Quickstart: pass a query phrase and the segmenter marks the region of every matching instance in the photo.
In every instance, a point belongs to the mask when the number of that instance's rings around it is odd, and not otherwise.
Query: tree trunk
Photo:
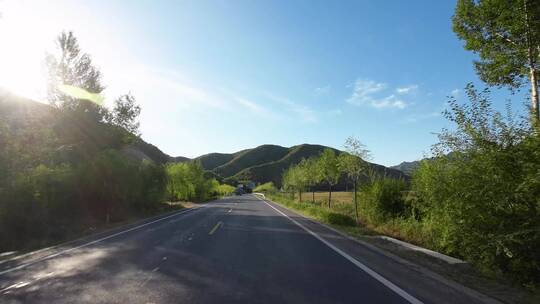
[[[359,223],[358,207],[357,204],[357,181],[354,181],[353,188],[354,186],[354,193],[353,202],[354,200],[355,214],[357,226]]]
[[[531,120],[534,127],[539,127],[540,111],[539,106],[538,83],[538,72],[536,64],[538,64],[533,57],[533,50],[535,46],[532,41],[531,33],[529,16],[528,11],[528,1],[526,0],[522,2],[524,3],[525,20],[527,31],[526,37],[527,43],[527,53],[529,68],[529,75],[531,86]]]
[[[332,186],[333,185],[329,184],[329,195],[328,204],[328,208],[331,208],[331,198],[332,190]]]
[[[537,71],[531,65],[530,69],[530,73],[531,91],[531,98],[532,106],[531,105],[532,114],[531,112],[532,117],[532,121],[535,126],[538,127],[538,124],[540,117],[538,87]]]
[[[315,203],[315,190],[313,186],[312,189],[312,203]]]
[[[302,202],[302,192],[303,191],[299,190],[299,202]]]

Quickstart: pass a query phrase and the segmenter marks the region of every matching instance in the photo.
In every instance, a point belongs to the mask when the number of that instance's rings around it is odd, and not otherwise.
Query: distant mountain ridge
[[[213,172],[227,183],[234,184],[245,180],[249,180],[258,183],[272,182],[280,187],[281,184],[281,178],[284,171],[290,166],[298,163],[303,159],[319,156],[326,149],[331,149],[338,154],[343,152],[327,146],[312,144],[304,144],[293,146],[288,148],[277,145],[265,144],[255,148],[242,150],[234,153],[211,153],[192,159],[200,161],[202,165],[205,169]],[[407,175],[400,171],[392,168],[388,168],[381,165],[370,163],[370,166],[376,174],[393,178],[399,178],[408,179]],[[347,188],[343,180],[337,188]]]
[[[414,161],[408,162],[404,161],[397,165],[391,166],[389,168],[395,169],[400,171],[410,176],[414,173],[414,172],[419,166],[421,162],[419,159],[418,161]]]

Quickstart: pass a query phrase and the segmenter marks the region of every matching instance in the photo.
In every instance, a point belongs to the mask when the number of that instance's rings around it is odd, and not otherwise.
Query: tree
[[[297,188],[299,192],[299,197],[300,203],[302,200],[302,193],[308,184],[308,167],[309,165],[306,159],[302,159],[302,160],[295,168],[295,176]]]
[[[524,79],[529,78],[531,95],[531,120],[537,125],[539,117],[539,97],[538,93],[540,64],[540,2],[532,0],[459,0],[453,18],[453,29],[460,39],[465,40],[465,48],[479,54],[481,60],[474,62],[477,72],[482,80],[490,85],[507,86],[514,89],[522,87],[524,83]]]
[[[331,202],[332,186],[338,183],[340,175],[338,164],[338,159],[334,150],[330,149],[325,149],[321,154],[318,160],[318,164],[320,175],[322,180],[326,182],[329,187],[328,207],[331,208]]]
[[[283,184],[284,188],[291,191],[294,200],[294,192],[297,191],[299,192],[299,199],[301,203],[302,197],[302,192],[306,185],[305,165],[302,162],[298,164],[290,166],[283,174]]]
[[[317,161],[317,159],[313,157],[312,157],[308,159],[306,159],[304,165],[305,165],[306,185],[310,187],[312,192],[312,203],[316,202],[315,201],[315,186],[319,183],[321,182],[321,176]]]
[[[108,122],[119,127],[120,127],[137,136],[140,136],[139,128],[140,124],[137,119],[142,109],[136,103],[134,96],[129,93],[119,97],[115,101],[114,107],[111,113],[107,117]]]
[[[57,50],[56,54],[47,54],[45,61],[48,74],[48,98],[51,104],[59,109],[77,112],[98,121],[102,121],[104,114],[103,110],[99,104],[102,98],[93,98],[101,93],[105,89],[101,82],[101,72],[94,66],[90,57],[88,54],[81,52],[78,41],[71,30],[70,32],[62,32],[58,37],[56,41]]]
[[[355,215],[357,223],[359,222],[357,199],[357,187],[360,177],[365,174],[369,164],[365,161],[370,158],[370,151],[357,139],[353,137],[349,137],[344,144],[346,153],[339,154],[339,167],[340,171],[344,172],[353,184],[354,193],[353,200],[355,208]]]

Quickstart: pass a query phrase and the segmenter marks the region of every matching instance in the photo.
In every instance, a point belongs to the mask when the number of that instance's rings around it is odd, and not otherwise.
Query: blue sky
[[[132,92],[142,106],[141,127],[143,138],[169,154],[192,157],[211,152],[231,152],[268,143],[289,146],[304,143],[315,143],[341,148],[347,136],[356,136],[371,150],[374,162],[390,165],[421,158],[436,140],[435,133],[447,124],[440,115],[450,94],[463,99],[462,88],[470,81],[478,81],[472,66],[473,54],[464,50],[450,27],[455,1],[128,1],[53,1],[49,4],[31,1],[4,1],[0,5],[4,15],[0,22],[0,36],[11,45],[0,58],[0,64],[13,66],[9,77],[0,75],[0,80],[23,93],[39,99],[39,85],[28,83],[28,73],[37,69],[45,51],[51,49],[54,37],[62,29],[73,29],[85,51],[91,54],[103,73],[108,102],[124,92]],[[20,54],[24,36],[32,36],[29,54]],[[13,73],[20,73],[27,83],[23,86]]]

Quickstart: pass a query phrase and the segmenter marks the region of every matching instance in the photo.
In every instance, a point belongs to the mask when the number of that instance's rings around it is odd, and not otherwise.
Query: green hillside
[[[270,181],[279,186],[281,185],[281,180],[283,172],[291,165],[299,163],[302,159],[317,156],[325,149],[330,147],[319,145],[303,144],[287,148],[274,146],[277,151],[285,150],[287,152],[280,158],[272,161],[251,166],[246,166],[236,174],[229,176],[223,176],[226,183],[234,184],[243,180],[250,180],[259,183],[264,183]],[[409,178],[398,170],[389,168],[376,164],[370,164],[374,171],[378,174],[394,178]],[[254,159],[259,150],[263,153],[268,152],[267,148],[259,149],[265,145],[257,148],[250,150],[250,154]],[[346,188],[344,179],[337,185],[337,189]],[[237,157],[235,166],[239,167],[246,164],[241,163],[242,159]],[[333,149],[336,153],[340,153],[341,151]]]
[[[205,170],[212,170],[232,160],[237,154],[242,152],[238,152],[236,153],[231,154],[223,153],[211,153],[200,156],[194,159],[201,162],[201,164]]]
[[[276,161],[286,156],[289,151],[287,148],[275,145],[263,145],[258,147],[240,152],[230,161],[214,169],[217,174],[223,177],[230,177],[247,168],[271,162]]]
[[[59,145],[57,149],[61,157],[72,158],[74,154],[89,154],[106,147],[118,149],[133,158],[151,160],[158,164],[162,164],[172,161],[185,161],[190,159],[183,157],[171,157],[155,146],[139,138],[133,138],[130,144],[116,140],[126,134],[124,130],[104,124],[92,127],[86,126],[80,121],[67,117],[60,119],[56,110],[48,105],[15,95],[9,92],[0,89],[0,115],[2,126],[9,128],[10,132],[21,136],[29,137],[32,142],[28,147],[29,152],[41,146],[41,141],[48,141],[48,132],[53,131],[61,135],[62,142],[55,143]],[[77,148],[70,139],[91,138],[92,145],[85,147],[86,151],[75,151]]]

